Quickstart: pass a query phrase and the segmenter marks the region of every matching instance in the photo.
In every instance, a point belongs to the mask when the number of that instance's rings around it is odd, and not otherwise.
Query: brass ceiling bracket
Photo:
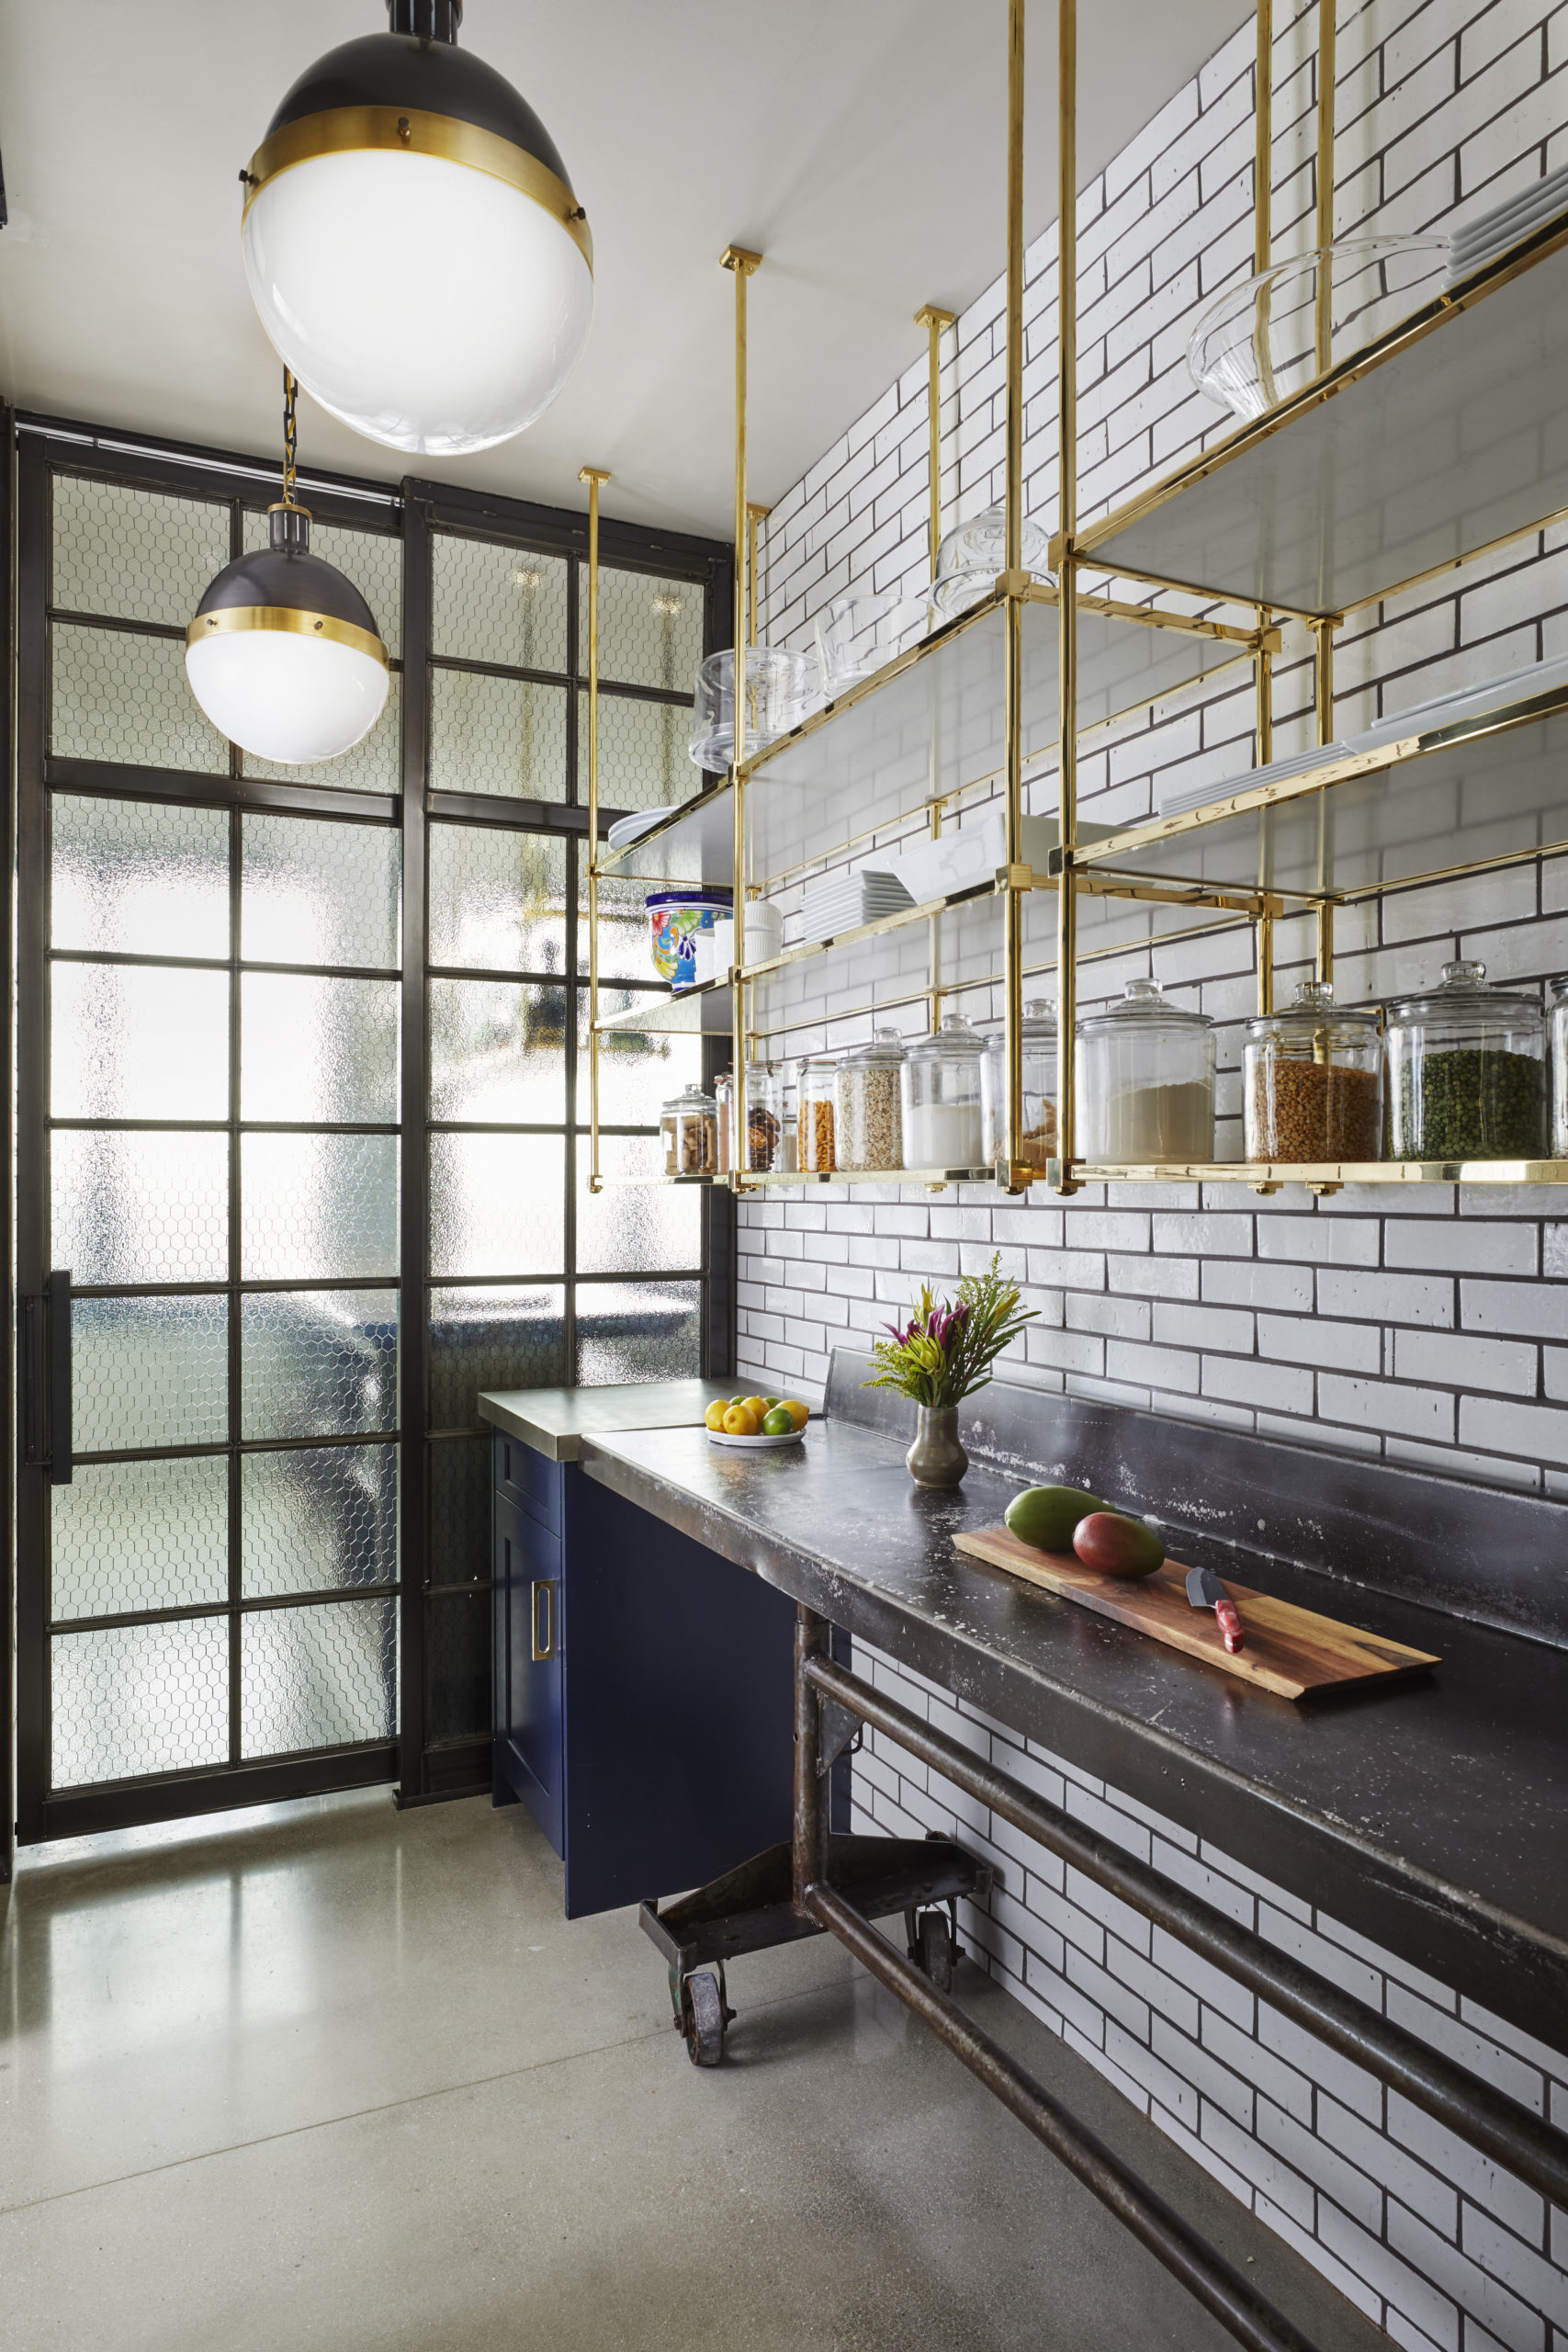
[[[763,256],[759,253],[732,244],[726,248],[719,257],[720,266],[728,270],[739,270],[750,277],[761,265]]]

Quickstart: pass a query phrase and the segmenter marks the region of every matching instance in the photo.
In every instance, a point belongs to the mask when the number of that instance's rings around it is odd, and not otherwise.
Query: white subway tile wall
[[[1010,1378],[1557,1496],[1568,1494],[1568,1187],[1545,1193],[1349,1190],[1333,1198],[1130,1185],[1013,1204],[977,1185],[931,1196],[889,1184],[741,1202],[739,1310],[740,1374],[814,1395],[837,1344],[865,1346],[926,1279],[944,1283],[999,1255],[1038,1317],[1002,1367]],[[856,1825],[905,1834],[953,1828],[997,1865],[997,1892],[963,1923],[969,1951],[1400,2343],[1420,2352],[1568,2352],[1568,2221],[1516,2181],[873,1734],[854,1768]],[[1079,510],[1085,521],[1230,427],[1187,376],[1184,346],[1198,306],[1252,266],[1253,33],[1249,21],[1079,198]],[[1336,234],[1452,227],[1568,160],[1568,0],[1339,0]],[[863,1647],[856,1664],[908,1705],[1568,2129],[1568,2063],[1356,1933]],[[846,586],[918,585],[928,571],[927,373],[916,354],[901,378],[774,506],[764,531],[763,634],[773,642],[807,642],[816,613]],[[1340,736],[1454,686],[1568,650],[1568,526],[1556,526],[1351,617],[1337,641],[1335,731]],[[1336,980],[1351,1001],[1427,981],[1457,953],[1532,989],[1568,964],[1568,862],[1544,859],[1494,876],[1415,888],[1338,918]],[[1253,763],[1251,677],[1240,667],[1089,737],[1080,763],[1081,814],[1107,823],[1154,814],[1160,795]],[[1003,300],[998,278],[943,340],[942,457],[945,522],[969,518],[1002,494]],[[1155,969],[1177,998],[1219,1022],[1219,1157],[1239,1157],[1239,1040],[1255,996],[1250,934],[1242,930],[1103,961],[1085,996],[1113,996],[1129,973]],[[1276,0],[1273,194],[1275,258],[1309,248],[1314,209],[1315,6]],[[1055,527],[1056,262],[1053,230],[1027,256],[1024,469],[1028,512]],[[1288,628],[1274,683],[1277,756],[1311,741],[1312,688],[1304,637]],[[1280,998],[1310,968],[1312,941],[1299,920],[1276,930]]]

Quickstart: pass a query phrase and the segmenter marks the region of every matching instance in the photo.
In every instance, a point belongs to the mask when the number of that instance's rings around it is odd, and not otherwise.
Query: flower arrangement
[[[893,1388],[929,1409],[948,1408],[990,1382],[992,1363],[1034,1315],[1022,1307],[1017,1284],[1000,1275],[998,1256],[994,1255],[987,1272],[961,1279],[956,1298],[937,1302],[929,1283],[923,1286],[907,1326],[887,1325],[888,1338],[876,1340],[872,1351],[874,1374],[863,1385]]]

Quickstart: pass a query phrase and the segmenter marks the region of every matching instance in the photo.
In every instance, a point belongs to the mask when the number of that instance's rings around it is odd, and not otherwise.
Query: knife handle
[[[1245,1640],[1241,1619],[1234,1602],[1227,1595],[1215,1602],[1215,1612],[1222,1633],[1226,1653],[1235,1654],[1244,1650]]]

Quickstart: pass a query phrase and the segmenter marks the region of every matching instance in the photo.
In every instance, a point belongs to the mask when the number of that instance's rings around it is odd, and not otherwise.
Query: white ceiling
[[[732,281],[716,264],[729,241],[765,254],[750,289],[750,495],[767,503],[782,493],[924,348],[912,314],[925,301],[959,311],[999,273],[1003,256],[1006,0],[470,0],[461,38],[521,87],[556,138],[595,233],[597,310],[584,359],[550,412],[509,445],[422,471],[550,504],[581,506],[580,465],[612,468],[604,511],[640,522],[728,536],[732,510]],[[284,89],[317,53],[386,22],[378,0],[0,0],[0,145],[13,225],[0,234],[0,390],[22,407],[267,456],[276,447],[279,369],[251,308],[240,263],[238,178]],[[1251,12],[1243,0],[1096,0],[1080,11],[1080,183],[1092,176]],[[1055,217],[1055,8],[1036,0],[1030,24],[1026,220],[1032,236]],[[395,481],[406,463],[302,402],[300,463]]]

